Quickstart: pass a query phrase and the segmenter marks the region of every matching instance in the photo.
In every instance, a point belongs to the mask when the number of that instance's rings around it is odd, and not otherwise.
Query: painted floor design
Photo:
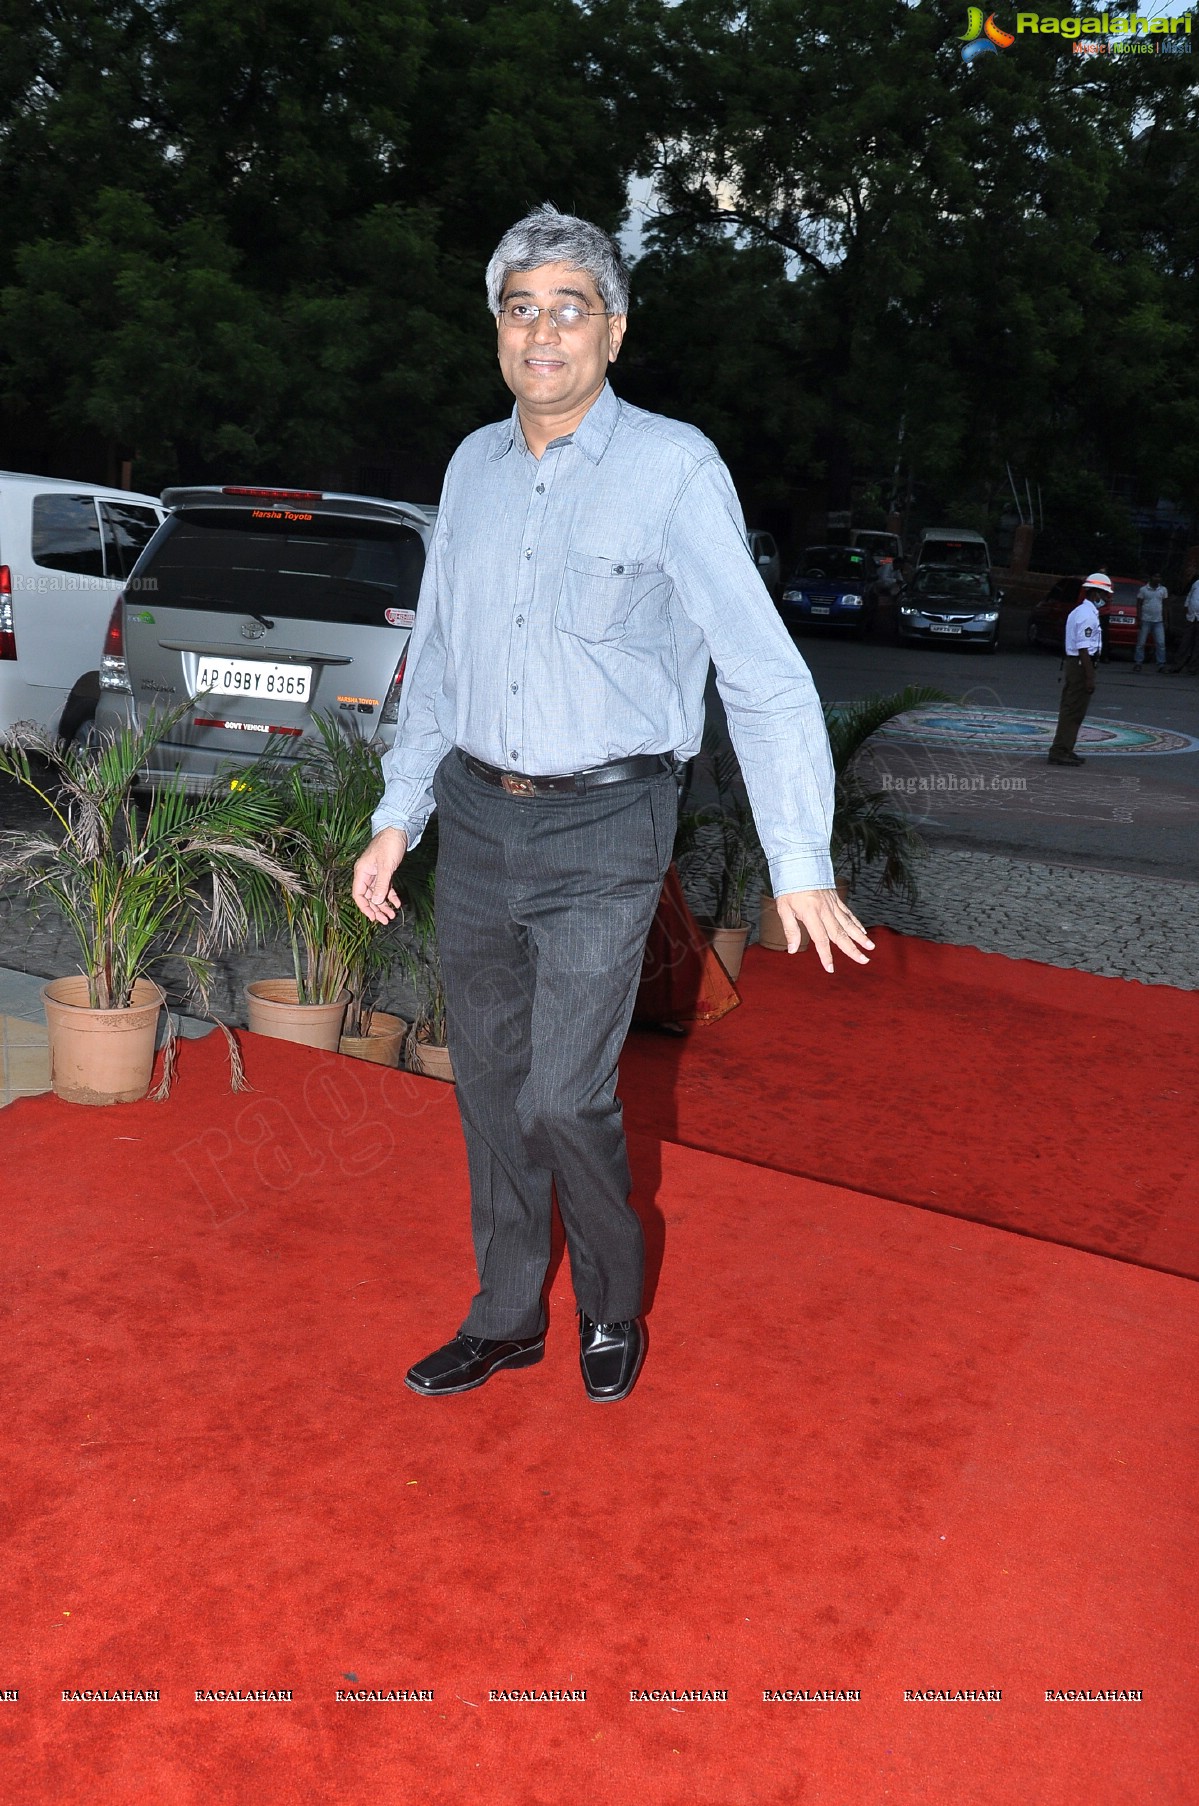
[[[889,741],[930,745],[951,745],[982,751],[1033,754],[1046,752],[1053,741],[1057,714],[1046,711],[937,704],[910,711],[881,728],[878,737]],[[1085,720],[1078,736],[1078,749],[1090,756],[1164,755],[1199,751],[1199,738],[1159,727],[1106,719],[1100,716]]]

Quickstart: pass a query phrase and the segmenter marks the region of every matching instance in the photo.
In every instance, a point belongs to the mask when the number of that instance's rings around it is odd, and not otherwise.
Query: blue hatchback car
[[[877,606],[876,561],[864,550],[842,545],[817,545],[806,548],[798,565],[785,583],[779,605],[781,615],[789,626],[813,626],[847,628],[863,635],[871,626]]]

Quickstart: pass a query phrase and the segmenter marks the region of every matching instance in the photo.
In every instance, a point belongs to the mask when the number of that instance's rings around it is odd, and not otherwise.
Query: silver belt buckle
[[[501,774],[501,785],[506,793],[513,796],[532,797],[536,795],[535,784],[531,778],[505,772]]]

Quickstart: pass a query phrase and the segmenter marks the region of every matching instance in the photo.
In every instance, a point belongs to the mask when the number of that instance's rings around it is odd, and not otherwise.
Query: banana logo
[[[967,8],[967,29],[963,36],[962,59],[969,63],[983,55],[996,53],[999,49],[1008,49],[1015,41],[1014,36],[996,25],[993,13],[984,15],[981,7],[972,5]]]

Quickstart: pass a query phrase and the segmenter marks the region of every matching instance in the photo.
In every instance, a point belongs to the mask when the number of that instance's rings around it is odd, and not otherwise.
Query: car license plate
[[[961,626],[957,625],[941,624],[930,624],[930,629],[933,633],[956,634],[960,634],[962,630]]]
[[[195,688],[197,697],[203,693],[278,701],[307,702],[310,694],[312,670],[310,666],[253,660],[203,657],[198,662]]]
[[[830,612],[830,606],[813,605],[810,611],[814,614],[821,615],[828,615]]]

